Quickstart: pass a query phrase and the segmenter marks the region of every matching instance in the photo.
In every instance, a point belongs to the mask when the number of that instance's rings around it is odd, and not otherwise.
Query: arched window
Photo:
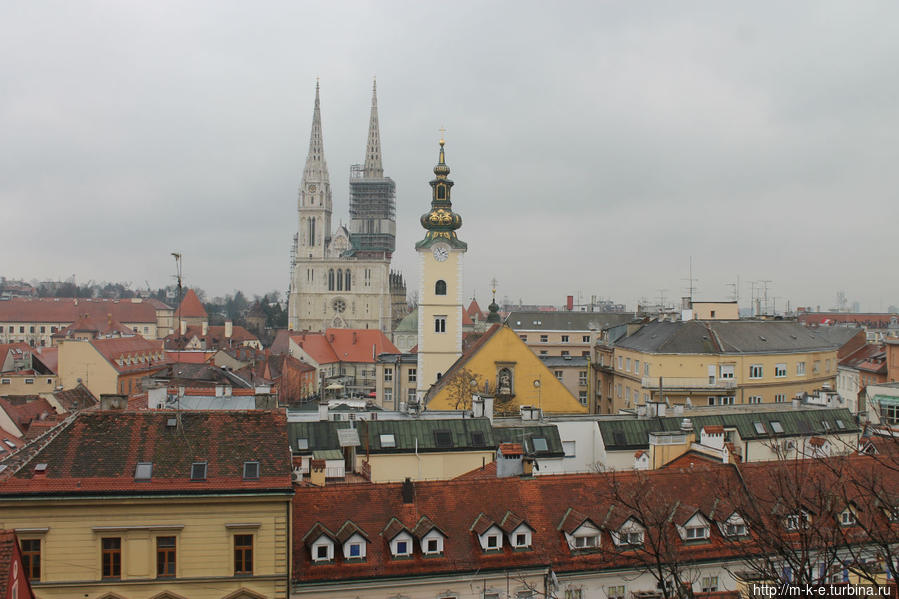
[[[328,276],[328,288],[329,292],[334,290],[334,271],[333,269],[329,269]]]
[[[435,295],[447,295],[447,288],[445,280],[438,280],[435,285]]]
[[[346,291],[350,291],[351,289],[351,278],[350,269],[345,270],[345,282],[344,286]]]
[[[338,269],[336,278],[337,284],[337,289],[338,291],[343,290],[343,273],[342,269]]]

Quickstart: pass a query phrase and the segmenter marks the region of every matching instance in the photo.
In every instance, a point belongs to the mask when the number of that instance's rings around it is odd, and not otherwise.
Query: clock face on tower
[[[433,248],[433,255],[436,261],[442,262],[448,259],[449,253],[449,249],[444,245],[438,245]]]

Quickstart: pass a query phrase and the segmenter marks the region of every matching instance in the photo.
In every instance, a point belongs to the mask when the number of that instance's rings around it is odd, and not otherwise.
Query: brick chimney
[[[402,485],[402,498],[404,504],[410,504],[414,503],[414,495],[415,497],[414,485],[411,478],[407,477],[404,481]]]
[[[230,339],[232,337],[233,329],[233,324],[231,320],[226,320],[224,324],[224,335],[226,339]]]

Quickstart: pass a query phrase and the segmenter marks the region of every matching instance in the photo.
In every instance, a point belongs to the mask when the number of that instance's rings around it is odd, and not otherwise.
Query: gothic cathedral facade
[[[414,245],[419,257],[419,282],[417,377],[417,395],[420,402],[428,390],[450,367],[461,355],[462,339],[462,320],[463,258],[468,245],[457,238],[456,230],[462,225],[461,216],[452,210],[451,193],[453,182],[448,177],[450,170],[445,161],[444,142],[441,138],[438,163],[434,168],[435,179],[430,182],[432,193],[431,209],[421,217],[421,223],[426,231],[425,237]]]
[[[317,82],[309,149],[298,196],[298,230],[294,238],[291,259],[291,280],[288,304],[289,330],[323,331],[329,328],[379,329],[390,335],[394,323],[405,315],[406,291],[402,276],[390,270],[392,254],[395,248],[395,182],[383,174],[378,117],[376,87],[373,87],[370,120],[364,165],[352,165],[350,180],[350,227],[342,225],[331,231],[332,197],[328,171],[323,148],[319,88]]]

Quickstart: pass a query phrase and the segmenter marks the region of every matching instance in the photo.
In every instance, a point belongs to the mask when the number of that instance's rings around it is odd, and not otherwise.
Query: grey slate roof
[[[589,358],[586,356],[538,356],[548,368],[557,367],[577,367],[586,368],[589,363]]]
[[[287,427],[290,447],[291,451],[307,454],[317,451],[340,449],[337,430],[350,427],[350,421],[310,421],[308,422],[288,422]],[[297,439],[307,439],[307,449],[298,449]]]
[[[557,426],[550,424],[548,425],[536,425],[501,427],[494,427],[493,432],[496,443],[522,443],[526,454],[538,457],[564,457],[564,451]],[[545,439],[547,446],[546,450],[538,450],[534,444],[534,439]]]
[[[763,321],[751,320],[729,321],[692,321],[652,322],[645,325],[632,335],[620,340],[616,345],[622,348],[651,353],[720,354],[737,353],[788,353],[806,351],[820,351],[836,349],[841,343],[834,342],[829,336],[820,334],[815,330],[800,325],[793,321]]]
[[[514,311],[506,318],[505,323],[515,330],[578,331],[598,331],[631,321],[634,317],[633,313],[579,312],[560,311],[556,312],[528,311]]]
[[[848,408],[832,409],[787,410],[767,412],[749,412],[696,416],[690,417],[698,440],[703,426],[721,425],[727,428],[735,428],[742,440],[757,440],[775,437],[780,438],[841,433],[859,433],[861,430]],[[597,422],[606,449],[611,451],[647,449],[649,445],[649,434],[655,432],[675,432],[680,430],[682,416],[607,420]],[[774,421],[780,422],[784,432],[776,435],[769,424]],[[759,433],[755,427],[756,422],[763,423],[766,433]]]

